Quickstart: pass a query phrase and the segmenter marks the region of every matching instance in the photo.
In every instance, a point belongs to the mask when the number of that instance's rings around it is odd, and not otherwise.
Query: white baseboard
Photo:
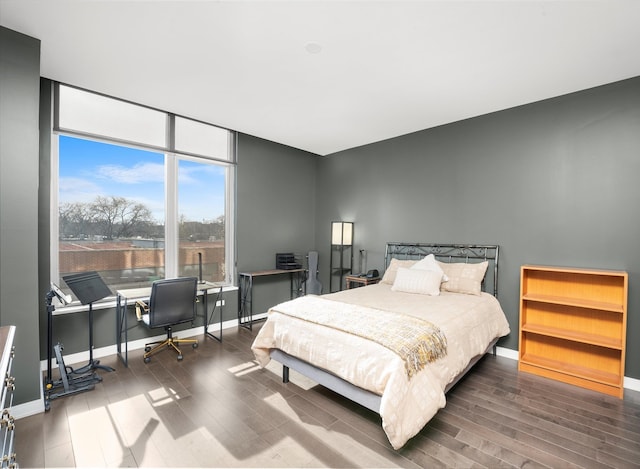
[[[623,384],[624,389],[628,389],[640,392],[640,379],[637,379],[628,377],[624,377]]]
[[[15,419],[26,417],[45,411],[42,377],[41,372],[41,399],[14,406],[12,408],[11,412]],[[88,362],[89,358],[89,353],[87,351],[64,356],[65,365],[69,365]],[[128,345],[128,350],[135,350],[144,348],[146,343],[163,339],[164,335],[160,335],[153,337],[149,337],[129,342]],[[114,355],[117,350],[115,345],[111,346],[94,349],[93,358],[99,358]],[[496,355],[518,361],[519,357],[518,351],[502,347],[496,347]],[[624,388],[640,392],[640,379],[624,377]],[[180,338],[191,337],[196,336],[202,333],[202,327],[199,327],[177,332],[175,335]],[[222,325],[223,330],[229,328],[238,326],[237,320],[224,321]],[[47,370],[47,363],[44,359],[41,363],[41,371]],[[255,315],[254,319],[259,319],[260,315]]]
[[[519,355],[518,351],[502,347],[496,347],[496,355],[503,357],[509,358],[517,361],[519,359]]]
[[[41,389],[41,399],[17,405],[11,406],[11,414],[16,420],[33,415],[44,412],[45,411],[43,391]]]

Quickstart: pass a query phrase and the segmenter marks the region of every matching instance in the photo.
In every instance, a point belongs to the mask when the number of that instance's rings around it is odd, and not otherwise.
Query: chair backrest
[[[152,289],[149,304],[149,327],[163,327],[195,320],[196,311],[197,277],[182,277],[180,278],[166,279],[154,281],[152,285]]]

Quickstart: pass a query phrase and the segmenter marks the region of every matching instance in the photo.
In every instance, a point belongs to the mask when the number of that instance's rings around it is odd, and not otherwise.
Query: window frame
[[[165,277],[169,278],[178,276],[179,265],[178,194],[178,173],[179,161],[183,159],[221,166],[225,169],[225,276],[224,283],[233,285],[236,277],[235,243],[237,150],[237,133],[228,129],[198,120],[160,110],[122,99],[57,82],[53,82],[52,130],[50,164],[51,171],[50,192],[50,280],[56,283],[59,275],[59,136],[64,135],[72,137],[155,152],[164,154],[165,180]],[[60,85],[85,92],[164,113],[166,117],[165,134],[165,146],[161,147],[67,128],[60,127]],[[192,121],[226,131],[228,135],[227,149],[228,159],[211,156],[175,150],[175,117]]]

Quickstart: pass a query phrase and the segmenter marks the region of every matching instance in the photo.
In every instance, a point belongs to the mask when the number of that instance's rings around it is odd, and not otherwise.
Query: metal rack
[[[13,401],[13,393],[15,385],[15,379],[11,374],[15,348],[13,344],[15,333],[15,326],[4,326],[0,328],[0,347],[2,354],[0,361],[0,373],[2,377],[2,387],[0,401],[3,410],[0,419],[0,439],[2,442],[2,451],[0,463],[0,468],[13,468],[18,467],[14,450],[15,436],[15,420],[11,413],[11,409]]]

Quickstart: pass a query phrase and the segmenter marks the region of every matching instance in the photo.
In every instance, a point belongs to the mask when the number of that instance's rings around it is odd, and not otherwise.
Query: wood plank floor
[[[53,400],[49,411],[17,421],[17,458],[21,467],[379,467],[482,467],[623,468],[640,467],[640,393],[628,391],[622,400],[530,375],[518,373],[516,361],[487,355],[448,395],[448,405],[415,437],[398,452],[390,447],[377,415],[350,402],[292,372],[290,384],[282,384],[278,365],[262,370],[253,362],[250,346],[259,325],[253,331],[225,329],[223,343],[200,337],[199,348],[183,347],[184,360],[178,363],[172,351],[159,352],[148,365],[142,362],[142,351],[130,352],[128,369],[113,356],[101,361],[116,368],[116,372],[100,372],[103,379],[94,390]]]

